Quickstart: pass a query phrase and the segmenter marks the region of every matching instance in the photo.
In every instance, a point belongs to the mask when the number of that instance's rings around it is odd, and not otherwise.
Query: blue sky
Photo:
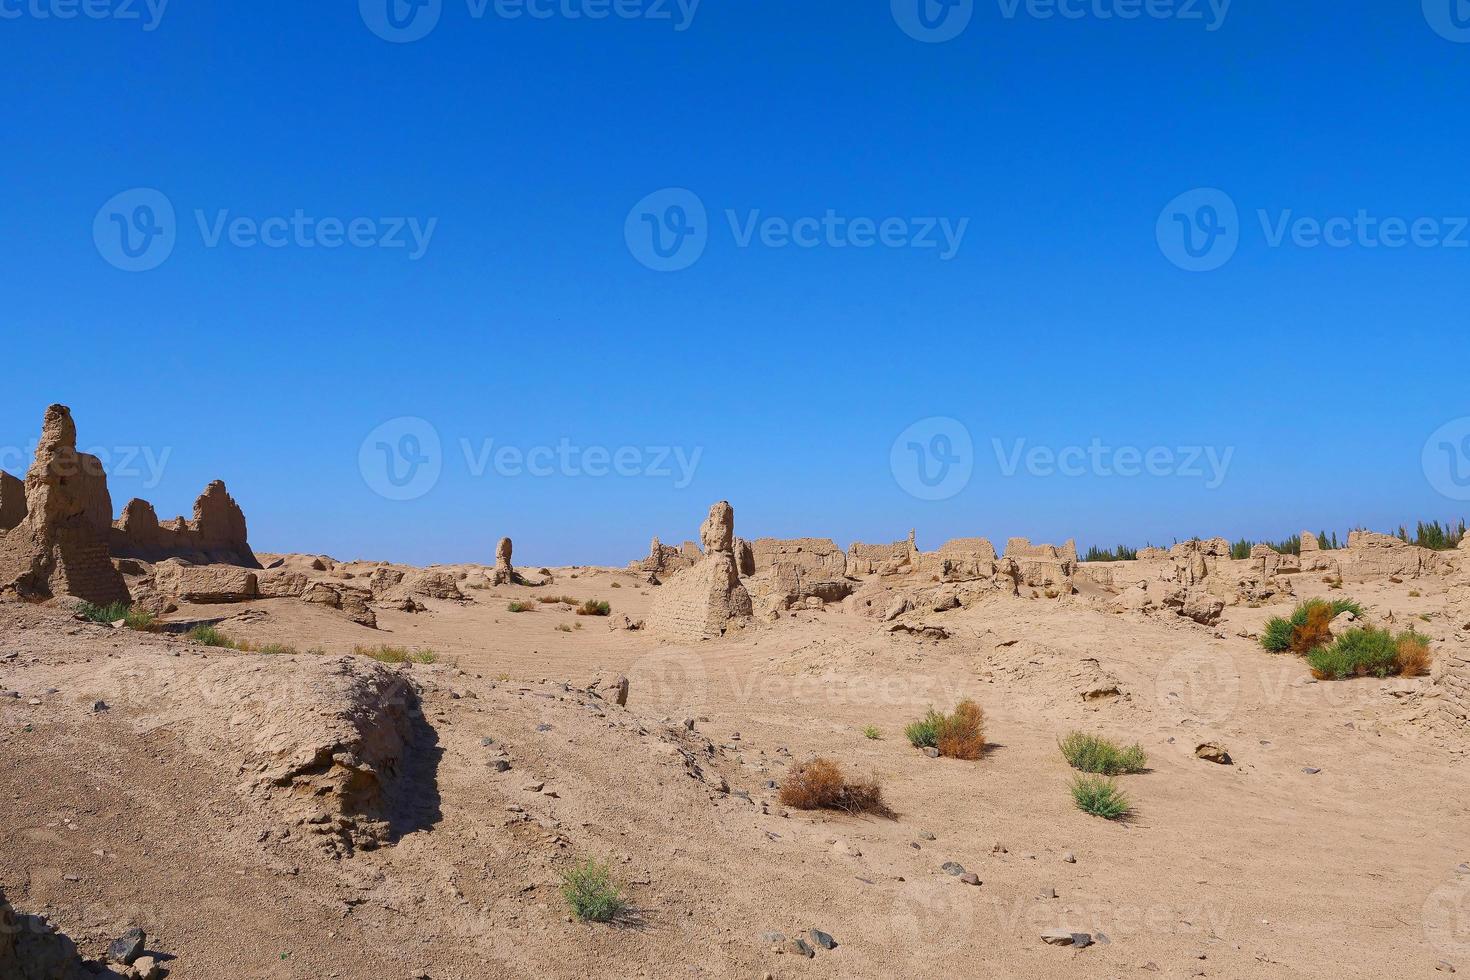
[[[388,42],[380,3],[240,4],[90,0],[104,17],[61,19],[69,0],[0,0],[6,176],[0,275],[9,370],[0,392],[0,465],[14,472],[50,401],[73,406],[84,443],[113,457],[115,506],[138,494],[178,514],[210,479],[223,477],[247,511],[255,547],[416,561],[493,560],[495,539],[509,533],[527,563],[621,563],[644,552],[649,537],[692,538],[709,503],[728,497],[741,534],[892,540],[917,527],[923,547],[960,534],[1141,545],[1196,534],[1256,537],[1462,515],[1470,450],[1464,340],[1470,303],[1470,184],[1466,184],[1470,4],[1333,2],[1067,0],[1065,17],[1042,1],[977,0],[958,36],[938,44],[911,37],[917,0],[766,2],[617,0],[632,17],[589,18],[600,0],[537,0],[538,19],[474,0],[445,0],[422,39]],[[937,418],[954,420],[974,448],[934,500],[902,460],[962,454]],[[676,272],[652,269],[651,228],[696,230]],[[1118,474],[1117,449],[1168,450],[1136,475]],[[407,468],[431,450],[404,417],[427,421],[441,448],[429,470]],[[1418,222],[1416,240],[1388,248],[1389,218]],[[127,271],[121,231],[142,245],[146,271]],[[420,482],[401,491],[383,479],[393,458]],[[1198,272],[1170,228],[1208,249]],[[1333,222],[1334,245],[1317,244],[1310,222]]]

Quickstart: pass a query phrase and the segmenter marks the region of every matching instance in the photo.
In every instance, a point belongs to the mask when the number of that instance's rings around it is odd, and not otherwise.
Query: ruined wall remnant
[[[0,539],[0,592],[37,600],[66,594],[101,605],[129,600],[128,588],[110,560],[108,535],[112,507],[105,474],[98,458],[76,451],[76,430],[68,407],[54,404],[47,409],[33,464],[24,483],[26,516]]]
[[[1075,540],[1069,540],[1062,546],[1043,544],[1033,545],[1027,538],[1013,537],[1008,542],[1003,556],[1014,562],[1019,584],[1036,588],[1058,588],[1071,591],[1078,562]]]
[[[491,577],[491,584],[498,586],[515,584],[516,576],[512,563],[513,543],[509,537],[502,537],[498,543],[496,565]]]
[[[915,542],[915,531],[911,530],[906,540],[887,544],[868,544],[861,542],[852,542],[847,552],[846,575],[854,577],[876,574],[889,573],[906,564],[911,564],[917,559],[918,551]]]
[[[730,503],[722,501],[713,506],[700,530],[705,552],[699,560],[673,578],[656,592],[648,620],[649,628],[655,631],[691,639],[717,637],[749,620],[752,614],[751,597],[741,582],[734,549],[734,514]]]
[[[0,532],[8,531],[19,525],[26,515],[25,488],[23,481],[3,471],[0,471]]]
[[[692,542],[685,542],[683,548],[664,545],[656,535],[652,540],[649,554],[646,558],[631,562],[628,567],[631,571],[655,573],[665,575],[691,567],[698,561],[701,555],[697,546]]]
[[[118,522],[111,525],[110,534],[112,552],[115,556],[155,562],[176,558],[195,564],[225,564],[256,569],[262,568],[249,545],[246,520],[242,510],[230,495],[223,481],[211,482],[194,504],[192,521],[179,517],[167,523],[160,522],[152,505],[141,499],[130,500]]]

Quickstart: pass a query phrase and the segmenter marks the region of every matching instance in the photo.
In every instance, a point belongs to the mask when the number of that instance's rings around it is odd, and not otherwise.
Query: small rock
[[[1233,761],[1225,748],[1216,742],[1205,742],[1198,745],[1195,750],[1196,757],[1206,761],[1222,765],[1232,765]]]
[[[940,868],[947,874],[958,877],[966,873],[963,866],[956,862],[950,861],[944,863]]]
[[[809,958],[815,957],[815,950],[804,940],[800,938],[796,938],[791,940],[788,947],[788,951]]]
[[[822,931],[815,929],[809,929],[809,935],[815,944],[823,949],[830,950],[836,948],[837,944],[832,936]]]
[[[970,872],[965,872],[959,876],[959,880],[965,884],[979,887],[982,883],[977,874]]]
[[[1075,864],[1077,861],[1075,854],[1069,851],[1063,854],[1062,859],[1065,863]]]
[[[778,945],[786,942],[786,936],[780,932],[772,931],[766,931],[761,936],[762,942],[769,944]]]
[[[1436,965],[1436,970],[1442,972],[1453,973],[1457,972],[1455,967],[1447,961],[1440,960]]]
[[[110,710],[110,706],[104,700],[98,700],[93,703],[92,710],[94,713],[98,713]]]
[[[1305,774],[1312,775],[1320,774],[1321,769],[1316,767],[1303,767],[1301,771]]]
[[[1054,899],[1058,897],[1055,888],[1049,886],[1041,889],[1039,895],[1040,898],[1045,899]]]
[[[494,739],[490,737],[482,737],[481,742],[482,747],[488,747],[494,745]]]
[[[941,755],[936,747],[926,747],[923,751],[926,756],[930,758],[937,758]]]
[[[159,974],[156,960],[151,956],[140,956],[132,965],[137,980],[156,980]]]
[[[1046,930],[1040,934],[1042,939],[1047,944],[1059,946],[1076,946],[1081,949],[1093,943],[1090,934],[1073,932],[1071,930],[1055,928]]]
[[[509,762],[503,759],[496,759],[489,763],[490,767],[496,772],[504,772],[510,770],[511,767]]]
[[[109,961],[126,965],[131,965],[143,952],[146,940],[146,933],[141,929],[135,928],[128,931],[121,937],[113,941],[107,948],[106,957]]]
[[[929,841],[933,841],[937,839],[933,833],[921,830],[917,835],[921,840]]]

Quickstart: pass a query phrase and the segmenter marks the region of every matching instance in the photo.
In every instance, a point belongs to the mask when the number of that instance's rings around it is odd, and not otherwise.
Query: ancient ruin
[[[112,564],[107,541],[112,512],[106,477],[99,459],[76,450],[76,430],[68,407],[54,404],[47,409],[33,464],[25,480],[26,516],[0,538],[0,593],[35,599],[70,596],[100,605],[129,600],[125,581]]]
[[[676,575],[656,591],[648,620],[648,627],[657,632],[688,638],[707,638],[719,636],[747,621],[752,616],[752,602],[749,594],[741,582],[734,549],[734,510],[728,502],[722,501],[713,506],[701,529],[701,537],[704,547],[703,555],[695,564]]]
[[[491,584],[499,586],[516,584],[517,578],[512,562],[512,553],[513,545],[510,537],[502,537],[498,543],[496,555],[496,564],[491,576]]]
[[[118,521],[111,525],[111,549],[114,556],[154,562],[176,557],[194,564],[224,564],[257,569],[261,567],[249,544],[244,512],[230,495],[222,481],[213,481],[194,503],[192,521],[180,517],[165,523],[159,521],[152,505],[145,500],[135,499],[129,502]]]

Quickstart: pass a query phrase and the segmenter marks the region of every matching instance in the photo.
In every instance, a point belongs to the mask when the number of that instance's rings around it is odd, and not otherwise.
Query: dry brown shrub
[[[825,809],[839,810],[851,813],[888,813],[887,808],[883,802],[881,788],[874,779],[848,783],[837,763],[825,758],[815,758],[796,767],[781,788],[779,798],[783,805],[802,810]]]
[[[980,758],[985,749],[983,710],[973,700],[965,700],[958,705],[953,713],[944,718],[938,727],[936,747],[942,756],[965,760],[974,760]]]
[[[1327,645],[1332,639],[1330,625],[1335,613],[1330,605],[1318,605],[1312,607],[1308,614],[1306,623],[1293,629],[1291,649],[1294,653],[1305,654],[1318,647]]]
[[[1432,663],[1432,658],[1429,652],[1429,642],[1426,637],[1410,632],[1400,636],[1397,642],[1396,662],[1401,676],[1414,677],[1428,675]]]

